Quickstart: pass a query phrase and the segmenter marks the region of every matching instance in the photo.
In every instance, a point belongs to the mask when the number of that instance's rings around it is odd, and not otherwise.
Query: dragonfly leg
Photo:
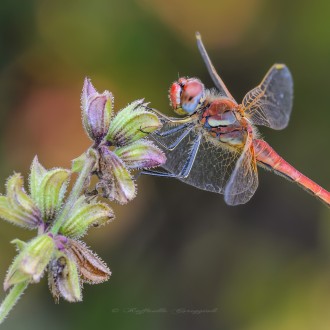
[[[134,178],[137,179],[137,177],[143,174],[146,175],[148,175],[160,177],[175,178],[179,178],[179,175],[174,174],[169,172],[153,170],[151,170],[146,169],[142,171]]]
[[[189,155],[181,171],[180,176],[182,178],[187,178],[189,175],[196,158],[196,156],[200,146],[202,136],[200,133],[195,140],[193,146]]]
[[[173,174],[173,173],[154,170],[147,170],[147,169],[140,172],[140,174],[143,174],[155,176],[173,178],[184,179],[188,177],[192,168],[193,165],[196,158],[196,156],[200,146],[202,136],[198,135],[194,142],[189,155],[182,169],[179,174]]]
[[[155,135],[162,137],[166,137],[176,133],[185,128],[189,127],[189,124],[182,124],[169,129],[163,132],[161,132],[155,131],[154,134]]]
[[[159,111],[153,108],[147,107],[148,110],[150,110],[156,114],[160,117],[168,122],[173,123],[180,124],[184,124],[188,123],[192,121],[192,118],[189,116],[187,116],[183,118],[178,118],[170,117],[165,115]]]
[[[181,142],[191,131],[193,127],[194,126],[192,126],[187,129],[181,134],[180,135],[176,140],[169,145],[166,144],[158,140],[157,141],[163,148],[169,151],[173,151]]]

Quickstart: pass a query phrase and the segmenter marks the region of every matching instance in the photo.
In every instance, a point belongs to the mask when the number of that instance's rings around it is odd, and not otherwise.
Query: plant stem
[[[84,163],[82,170],[81,170],[77,179],[68,197],[61,212],[55,221],[50,231],[52,234],[56,235],[65,220],[66,220],[69,213],[73,207],[75,203],[81,195],[81,193],[85,186],[87,180],[95,165],[96,158],[92,156],[92,152],[86,151],[86,160]]]
[[[13,286],[13,287],[5,298],[1,304],[0,309],[0,325],[4,320],[5,318],[14,306],[19,299],[22,294],[27,287],[28,285],[28,280],[24,282],[20,283]]]

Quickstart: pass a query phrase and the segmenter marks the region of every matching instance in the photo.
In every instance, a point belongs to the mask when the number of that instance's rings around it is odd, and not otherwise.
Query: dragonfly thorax
[[[245,143],[246,137],[246,132],[245,128],[237,117],[241,115],[238,112],[238,105],[234,102],[228,99],[222,98],[212,100],[209,104],[207,98],[204,103],[203,110],[200,115],[200,123],[204,129],[208,131],[211,136],[230,146],[235,147],[241,146]]]

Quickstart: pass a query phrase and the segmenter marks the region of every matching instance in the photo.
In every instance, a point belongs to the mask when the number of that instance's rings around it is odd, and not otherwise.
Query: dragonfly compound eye
[[[202,99],[204,98],[204,86],[199,79],[193,78],[187,80],[185,85],[183,86],[181,96],[181,105],[182,109],[185,114],[191,114],[195,112],[200,104]]]
[[[181,108],[181,99],[182,87],[183,85],[178,82],[174,82],[171,86],[169,93],[169,94],[171,105],[173,108],[175,110],[179,108]]]
[[[180,115],[189,115],[193,114],[201,103],[204,98],[204,86],[200,80],[196,78],[180,78],[177,82],[173,83],[170,90],[170,95],[171,103],[174,109],[174,111]]]

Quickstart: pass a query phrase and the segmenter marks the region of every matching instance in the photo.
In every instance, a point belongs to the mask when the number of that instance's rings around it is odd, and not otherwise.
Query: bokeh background
[[[295,84],[294,108],[289,127],[284,132],[261,128],[264,137],[280,154],[304,173],[330,189],[329,131],[330,127],[329,82],[330,78],[330,2],[326,0],[275,0],[175,1],[171,0],[23,1],[2,0],[0,13],[0,179],[3,194],[5,179],[15,171],[27,175],[30,163],[36,153],[44,166],[70,166],[70,160],[81,154],[90,144],[81,127],[79,99],[84,77],[89,76],[100,91],[107,89],[113,92],[117,109],[138,98],[144,97],[154,107],[170,115],[167,93],[170,83],[180,75],[199,76],[209,88],[212,83],[198,53],[194,38],[195,31],[200,31],[210,55],[232,94],[239,100],[260,81],[270,66],[276,62],[285,62],[292,71]],[[252,200],[246,205],[233,208],[225,205],[221,196],[195,189],[178,181],[151,177],[141,177],[138,182],[139,193],[136,199],[126,206],[114,206],[118,218],[105,228],[92,230],[85,240],[110,266],[114,274],[109,282],[96,286],[85,286],[83,303],[71,304],[64,302],[54,305],[45,281],[30,287],[2,327],[8,329],[138,329],[308,330],[330,329],[330,212],[324,205],[296,186],[280,177],[260,170],[260,186]],[[2,222],[0,233],[0,282],[4,279],[6,270],[15,254],[14,247],[8,243],[14,238],[29,239],[32,234]]]

